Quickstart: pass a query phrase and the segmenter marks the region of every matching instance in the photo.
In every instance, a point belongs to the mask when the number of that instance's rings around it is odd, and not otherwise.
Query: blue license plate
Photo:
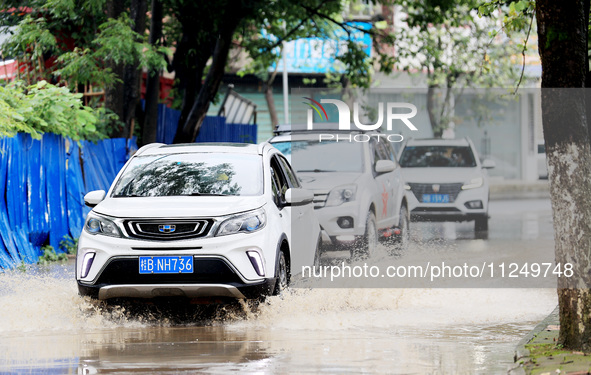
[[[425,203],[448,203],[450,202],[448,194],[423,194],[423,197],[422,202]]]
[[[139,274],[166,274],[189,273],[193,273],[193,256],[189,255],[190,256],[139,256]]]

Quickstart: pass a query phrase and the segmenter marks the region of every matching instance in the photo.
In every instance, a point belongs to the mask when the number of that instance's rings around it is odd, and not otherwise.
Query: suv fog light
[[[262,277],[265,276],[265,273],[262,259],[260,254],[256,251],[247,251],[246,253],[249,258],[250,261],[257,274]]]
[[[81,274],[81,278],[83,278],[87,277],[94,260],[95,254],[94,252],[89,252],[84,255],[84,256],[82,264]]]
[[[354,221],[352,217],[347,217],[341,217],[337,219],[337,223],[339,227],[345,229],[354,227]]]
[[[482,201],[480,200],[475,200],[473,201],[469,201],[465,203],[465,206],[470,209],[482,209],[483,207]]]

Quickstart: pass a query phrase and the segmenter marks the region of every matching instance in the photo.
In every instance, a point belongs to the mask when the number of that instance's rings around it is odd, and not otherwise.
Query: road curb
[[[546,180],[538,180],[540,181],[524,182],[517,181],[511,182],[498,183],[491,182],[490,187],[490,200],[519,199],[531,199],[550,198],[550,193],[549,182]]]
[[[526,361],[530,354],[525,346],[541,332],[545,330],[549,325],[558,324],[559,320],[559,306],[556,306],[552,313],[551,313],[542,321],[531,331],[524,337],[520,340],[516,347],[514,357],[514,362],[516,366],[508,371],[508,374],[513,375],[518,375],[525,374],[525,371],[522,366]]]

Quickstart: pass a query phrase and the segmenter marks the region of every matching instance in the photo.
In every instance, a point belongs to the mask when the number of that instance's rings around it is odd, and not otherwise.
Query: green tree
[[[272,125],[277,125],[278,121],[272,95],[272,86],[278,70],[270,70],[273,65],[277,66],[281,59],[282,43],[304,38],[315,38],[340,44],[332,56],[324,56],[335,60],[332,70],[326,74],[325,82],[339,87],[346,91],[351,88],[367,89],[371,86],[373,73],[376,68],[389,74],[392,70],[392,57],[384,47],[392,45],[393,39],[386,27],[387,23],[379,18],[371,20],[372,28],[364,29],[346,19],[345,10],[356,6],[357,0],[338,2],[289,2],[278,7],[268,8],[265,14],[258,19],[253,20],[254,24],[249,33],[242,37],[240,44],[248,54],[250,61],[238,74],[255,74],[263,83],[263,88],[271,117]],[[353,37],[361,33],[371,34],[373,42],[374,57],[367,56],[364,50],[365,46],[357,42]],[[390,1],[376,0],[374,4],[391,6]]]
[[[192,141],[198,132],[209,105],[217,94],[232,43],[245,51],[252,63],[245,71],[255,73],[264,79],[268,89],[275,74],[268,72],[269,68],[280,59],[280,47],[283,42],[306,37],[333,38],[336,28],[350,36],[336,59],[344,66],[340,83],[361,87],[369,87],[373,63],[380,59],[383,63],[379,65],[382,69],[391,68],[391,64],[385,64],[392,58],[378,48],[376,58],[372,60],[367,57],[362,46],[352,40],[351,35],[358,27],[343,20],[342,14],[348,2],[337,0],[291,0],[238,2],[227,1],[211,2],[166,0],[180,25],[181,35],[173,62],[174,72],[181,83],[180,88],[184,92],[181,117],[174,142]],[[391,40],[386,33],[381,34],[376,30],[363,31],[376,36],[380,35],[383,41]],[[211,64],[207,67],[207,62],[211,57]],[[264,28],[265,36],[260,33]]]
[[[538,0],[535,5],[538,27],[539,47],[542,64],[542,107],[543,127],[549,166],[555,237],[556,261],[561,264],[570,263],[574,265],[575,278],[566,283],[564,278],[559,279],[558,297],[560,308],[560,341],[566,348],[591,351],[591,257],[591,205],[588,200],[591,193],[591,156],[589,130],[589,115],[585,89],[589,73],[588,40],[589,18],[589,1],[554,2],[546,0]]]
[[[591,159],[590,134],[591,124],[589,120],[591,96],[586,88],[591,87],[590,50],[590,0],[559,2],[548,0],[522,0],[510,2],[495,0],[482,5],[480,10],[484,15],[500,8],[505,13],[504,28],[509,31],[523,29],[536,18],[537,24],[539,53],[542,65],[542,119],[548,164],[553,214],[556,262],[563,266],[568,263],[573,265],[573,277],[559,277],[558,291],[560,326],[559,343],[568,349],[591,351],[591,236],[591,205],[589,198],[591,191]]]
[[[84,0],[76,2],[65,0],[4,0],[3,5],[8,11],[0,13],[0,23],[5,26],[15,25],[14,35],[2,47],[3,56],[11,56],[19,59],[19,78],[31,84],[42,79],[69,87],[72,92],[85,92],[84,103],[94,107],[103,106],[100,93],[104,91],[107,116],[102,118],[111,124],[110,135],[118,137],[129,135],[139,101],[139,80],[142,68],[157,69],[165,66],[162,50],[146,42],[145,23],[146,9],[142,5],[143,0],[116,1],[112,0]]]
[[[195,139],[210,103],[216,98],[232,47],[241,49],[261,66],[268,67],[278,58],[277,48],[282,42],[304,37],[332,37],[336,28],[350,35],[356,27],[344,21],[341,14],[348,3],[337,0],[281,0],[270,2],[263,0],[240,1],[236,0],[208,1],[204,0],[152,0],[149,44],[145,37],[147,0],[82,0],[78,2],[67,0],[5,0],[6,7],[16,11],[0,13],[0,23],[18,25],[15,35],[4,48],[4,55],[17,56],[27,68],[23,78],[33,82],[40,79],[66,84],[74,91],[86,91],[92,86],[95,90],[106,88],[105,106],[122,121],[110,132],[112,136],[130,136],[134,118],[138,116],[146,142],[154,141],[156,124],[154,112],[158,101],[157,76],[164,67],[175,73],[177,90],[181,98],[181,115],[174,142],[189,142]],[[341,81],[347,85],[368,87],[373,63],[364,53],[361,47],[350,39],[337,57],[345,68]],[[147,68],[150,74],[146,97],[146,112],[150,114],[141,119],[143,112],[138,111],[139,85],[139,68]],[[166,61],[165,47],[175,46],[175,52],[172,61]],[[262,28],[275,37],[271,39],[260,36]],[[31,13],[23,18],[22,6],[32,9]],[[93,100],[90,105],[99,105],[99,100]],[[384,54],[378,54],[383,57],[392,58]]]
[[[395,40],[397,48],[395,65],[399,69],[421,77],[425,75],[428,88],[427,95],[427,108],[434,136],[439,138],[454,120],[454,96],[459,95],[466,88],[510,87],[518,80],[520,73],[513,58],[521,53],[518,34],[510,38],[498,31],[499,18],[492,12],[485,18],[480,18],[477,12],[478,1],[470,0],[426,0],[422,1],[399,0],[406,14],[405,23],[396,29]]]
[[[66,87],[56,87],[43,80],[33,85],[26,87],[19,82],[6,86],[0,86],[0,136],[12,136],[19,132],[30,133],[33,138],[40,139],[42,133],[49,132],[69,137],[76,141],[87,139],[93,140],[105,137],[97,127],[99,114],[91,108],[83,105],[80,99],[82,95],[71,93]]]

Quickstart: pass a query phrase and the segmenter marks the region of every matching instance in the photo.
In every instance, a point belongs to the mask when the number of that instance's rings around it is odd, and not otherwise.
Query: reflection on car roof
[[[252,154],[257,154],[258,147],[256,144],[236,143],[188,143],[184,144],[164,145],[157,147],[153,147],[146,150],[141,154],[143,155],[177,154],[184,153],[229,153]]]
[[[406,144],[408,146],[445,146],[468,146],[469,142],[464,138],[460,139],[441,139],[437,138],[427,139],[413,139],[408,140]]]

